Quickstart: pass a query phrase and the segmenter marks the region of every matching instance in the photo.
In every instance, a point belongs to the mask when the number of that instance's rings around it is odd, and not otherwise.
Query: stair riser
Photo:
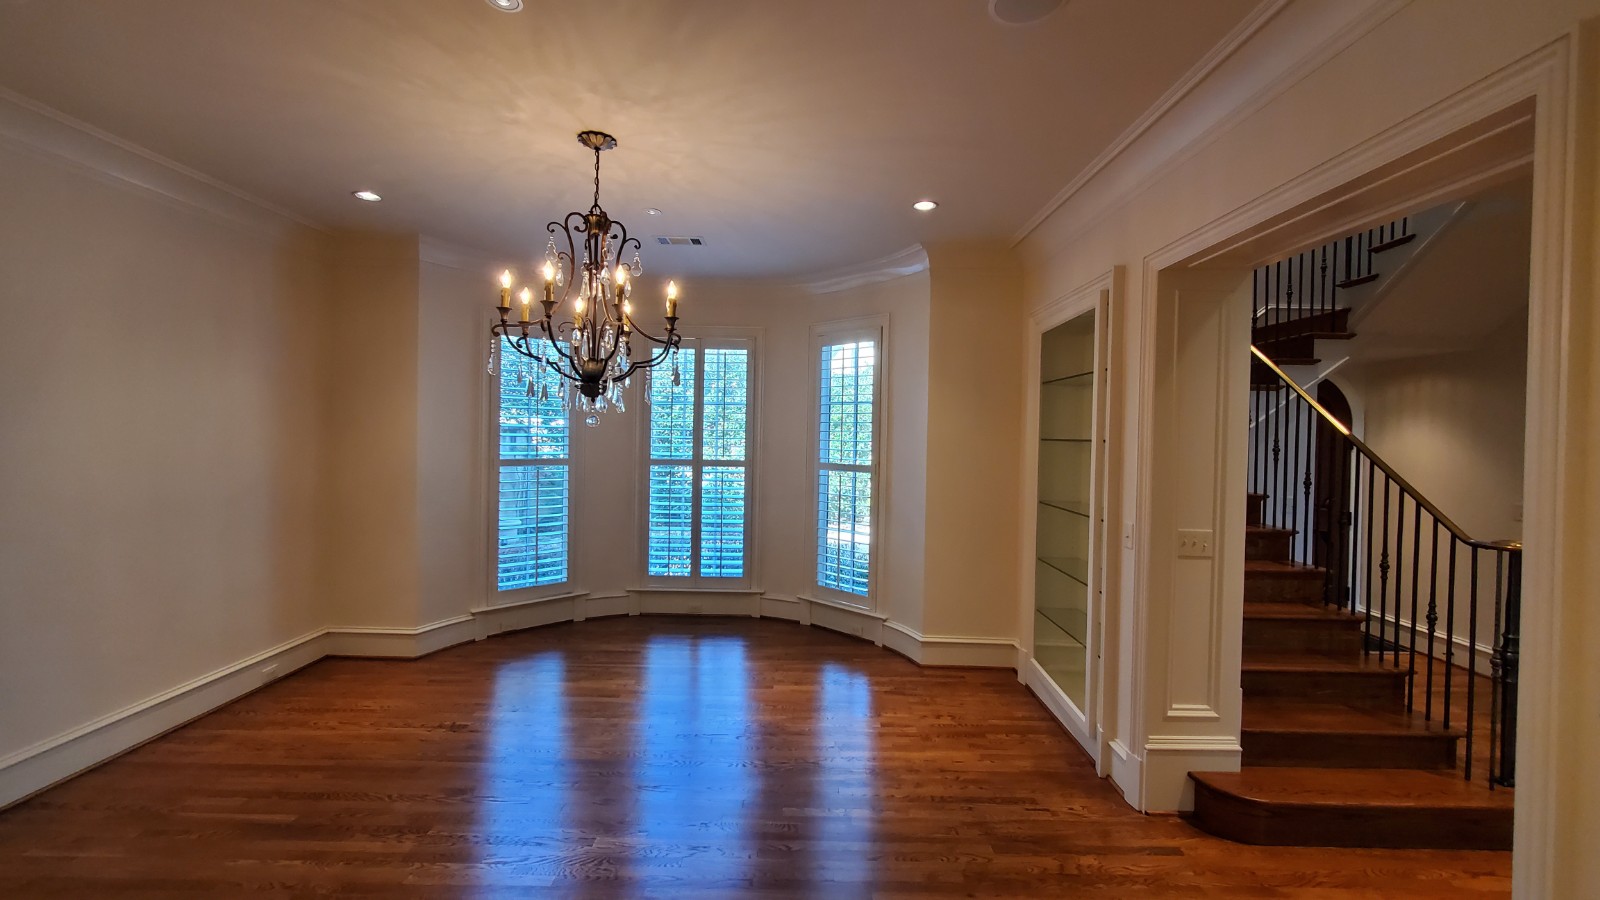
[[[1246,670],[1242,674],[1242,688],[1247,701],[1253,697],[1295,697],[1311,700],[1339,702],[1368,708],[1391,709],[1404,701],[1405,677],[1381,671],[1325,672],[1267,672]]]
[[[1510,809],[1440,809],[1423,806],[1361,805],[1356,797],[1350,806],[1257,803],[1196,784],[1192,822],[1198,827],[1214,835],[1246,844],[1281,846],[1365,847],[1370,848],[1510,850],[1513,820]]]
[[[1247,659],[1252,650],[1274,652],[1301,652],[1313,655],[1350,659],[1360,654],[1363,643],[1363,636],[1358,622],[1320,621],[1286,621],[1245,619],[1243,634],[1243,647]]]
[[[1292,766],[1330,768],[1452,769],[1456,766],[1457,737],[1444,734],[1366,734],[1327,732],[1259,731],[1247,729],[1242,732],[1243,764],[1249,766]]]
[[[1324,578],[1316,574],[1271,574],[1259,572],[1247,572],[1244,585],[1246,602],[1276,602],[1321,603],[1324,591]]]
[[[1349,309],[1340,309],[1329,313],[1323,313],[1301,317],[1289,321],[1267,324],[1252,329],[1252,343],[1259,344],[1310,333],[1333,333],[1349,331]]]
[[[1246,538],[1246,560],[1286,562],[1291,561],[1292,545],[1294,534],[1290,532],[1248,532]]]
[[[1266,495],[1252,493],[1247,495],[1246,511],[1247,525],[1261,525],[1266,497]]]

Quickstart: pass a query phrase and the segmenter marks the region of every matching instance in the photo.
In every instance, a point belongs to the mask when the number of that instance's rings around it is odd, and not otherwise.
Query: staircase
[[[1195,789],[1192,823],[1210,833],[1243,843],[1306,846],[1483,849],[1511,849],[1512,792],[1463,779],[1456,766],[1463,732],[1430,725],[1405,707],[1411,672],[1363,652],[1365,616],[1322,604],[1326,571],[1291,561],[1292,531],[1262,525],[1265,494],[1250,494],[1247,513],[1242,683],[1244,698],[1242,735],[1243,767],[1238,773],[1190,773]]]
[[[1207,832],[1244,843],[1304,846],[1507,850],[1511,847],[1521,546],[1473,540],[1283,372],[1284,367],[1317,365],[1319,341],[1350,341],[1351,290],[1380,280],[1376,258],[1415,239],[1404,218],[1257,269],[1253,300],[1252,419],[1243,616],[1241,771],[1189,773],[1195,789],[1191,822]],[[1489,666],[1478,660],[1485,630],[1494,648]]]

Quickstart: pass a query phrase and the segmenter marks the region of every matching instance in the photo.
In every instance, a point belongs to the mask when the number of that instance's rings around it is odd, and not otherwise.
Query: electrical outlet
[[[1183,558],[1212,558],[1214,554],[1213,547],[1213,532],[1209,530],[1186,529],[1178,531],[1178,557]]]

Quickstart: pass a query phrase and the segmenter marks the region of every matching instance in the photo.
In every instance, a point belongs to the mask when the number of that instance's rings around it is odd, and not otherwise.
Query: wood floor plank
[[[1326,850],[1242,846],[1207,836],[1176,817],[1138,815],[1093,770],[1079,749],[1008,671],[923,669],[877,647],[830,633],[771,620],[638,618],[571,623],[494,638],[412,662],[328,659],[0,815],[0,898],[315,896],[407,898],[939,898],[943,897],[1480,898],[1509,896],[1510,855],[1493,852]]]

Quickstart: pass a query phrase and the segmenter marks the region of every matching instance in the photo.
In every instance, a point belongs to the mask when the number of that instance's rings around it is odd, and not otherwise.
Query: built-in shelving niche
[[[1101,289],[1035,320],[1037,357],[1036,409],[1037,441],[1032,520],[1031,597],[1024,593],[1023,603],[1031,605],[1031,641],[1024,679],[1100,764],[1098,721],[1100,680],[1098,670],[1101,572],[1104,543],[1103,480],[1100,473],[1105,463],[1103,425],[1106,364],[1104,314],[1110,291]]]

